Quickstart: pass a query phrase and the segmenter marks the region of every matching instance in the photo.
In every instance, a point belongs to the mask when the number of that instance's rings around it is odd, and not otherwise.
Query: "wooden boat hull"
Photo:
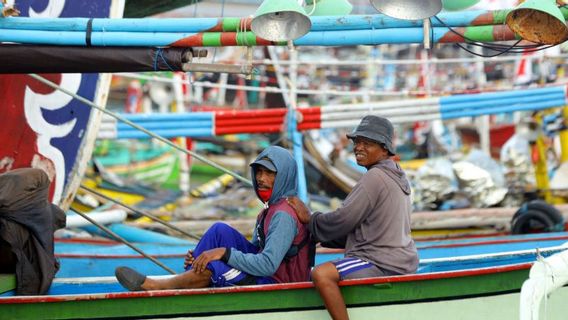
[[[310,283],[302,283],[210,289],[180,290],[171,290],[147,292],[125,292],[82,294],[52,295],[43,297],[0,297],[0,312],[19,319],[51,318],[55,319],[84,318],[116,318],[133,317],[170,318],[247,319],[317,319],[327,317],[322,301]],[[518,304],[521,285],[528,276],[530,264],[517,264],[508,266],[414,275],[344,281],[341,288],[352,319],[455,319],[459,320],[480,319],[518,319]],[[564,287],[548,302],[548,319],[564,319],[562,300],[568,299],[568,288]],[[112,292],[113,283],[99,284],[101,290]]]
[[[66,209],[72,201],[91,154],[98,129],[101,113],[88,107],[81,102],[62,92],[53,89],[25,75],[8,75],[0,75],[0,108],[4,111],[0,133],[3,142],[0,146],[0,173],[18,168],[27,167],[41,168],[47,173],[51,181],[50,192],[50,200]],[[37,5],[37,1],[24,0],[15,3],[22,16],[94,17],[92,18],[117,17],[124,4],[115,0],[107,0],[95,2],[63,1],[43,1],[42,5]],[[88,74],[55,74],[43,75],[49,80],[72,92],[84,97],[100,106],[105,106],[110,84],[110,74]]]

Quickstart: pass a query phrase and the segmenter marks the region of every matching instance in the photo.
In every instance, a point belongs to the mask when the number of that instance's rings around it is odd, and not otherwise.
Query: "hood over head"
[[[257,157],[255,161],[250,164],[251,168],[251,177],[254,189],[258,197],[258,188],[255,177],[257,166],[269,163],[266,158],[270,160],[271,164],[275,167],[276,175],[272,192],[272,194],[268,202],[270,204],[274,203],[280,199],[285,197],[296,196],[298,187],[297,180],[297,166],[294,159],[288,150],[278,146],[270,146],[261,152]],[[271,167],[267,167],[269,170],[274,171]]]
[[[385,159],[372,166],[371,168],[376,167],[380,168],[384,172],[399,186],[404,193],[408,195],[411,193],[411,189],[410,184],[407,178],[405,173],[402,169],[397,163],[390,159]]]

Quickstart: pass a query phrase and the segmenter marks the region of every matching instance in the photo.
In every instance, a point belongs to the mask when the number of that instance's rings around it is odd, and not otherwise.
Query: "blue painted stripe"
[[[123,31],[132,32],[202,32],[214,27],[221,21],[217,18],[187,18],[183,19],[177,18],[111,19],[95,18],[92,23],[92,31],[119,32]],[[350,15],[341,17],[331,16],[310,17],[312,24],[311,31],[351,30],[368,29],[423,27],[423,20],[405,20],[397,19],[381,14],[371,15]],[[19,17],[15,18],[0,19],[0,29],[10,29],[48,31],[86,31],[89,18],[41,18]],[[473,20],[489,12],[484,10],[449,12],[442,12],[436,16],[446,24],[453,27],[470,26]],[[432,19],[432,27],[442,27],[445,26],[436,19]]]
[[[96,31],[115,32],[119,31],[136,32],[200,32],[205,31],[216,26],[220,19],[216,18],[183,19],[175,18],[165,19],[161,18],[127,19],[112,19],[94,18],[92,24],[92,31]],[[14,29],[27,30],[50,31],[86,31],[89,18],[40,18],[18,17],[16,18],[0,19],[0,29]]]
[[[562,106],[566,104],[565,98],[561,100],[547,101],[537,103],[521,104],[517,104],[498,107],[479,109],[481,110],[469,110],[456,112],[446,113],[442,113],[441,116],[442,120],[449,119],[464,117],[468,117],[484,115],[502,113],[506,113],[520,111],[525,111],[538,110]]]
[[[186,129],[175,129],[153,130],[154,133],[161,136],[165,138],[182,137],[208,137],[212,136],[212,128],[194,129],[184,128]],[[127,131],[118,131],[116,138],[119,139],[128,139],[151,138],[144,133],[140,131],[134,130]]]
[[[541,94],[558,93],[565,94],[565,86],[555,86],[546,88],[530,89],[516,90],[491,93],[473,94],[457,95],[445,97],[440,97],[440,104],[443,105],[460,102],[465,102],[474,100],[489,100],[502,98],[509,97],[511,98],[516,97],[520,97],[531,96],[537,94]]]
[[[303,138],[302,134],[297,131],[296,113],[297,112],[290,108],[287,115],[288,119],[288,134],[292,137],[293,149],[293,154],[295,161],[297,165],[298,183],[298,196],[305,204],[308,200],[307,184],[305,176],[304,160],[303,151]]]
[[[2,30],[0,33],[0,42],[12,42],[30,44],[40,44],[63,45],[69,45],[84,46],[86,45],[85,32],[62,32],[27,30]]]
[[[200,120],[196,121],[183,121],[151,122],[134,122],[137,124],[145,128],[150,130],[159,129],[172,129],[189,128],[193,129],[208,128],[212,128],[213,124],[212,121],[207,121]],[[119,123],[116,128],[120,131],[138,130],[124,123]]]
[[[440,112],[445,113],[457,111],[465,111],[470,108],[476,110],[489,108],[490,109],[502,106],[509,106],[521,104],[536,103],[544,101],[565,101],[564,93],[551,93],[549,94],[542,94],[519,97],[496,97],[490,100],[483,99],[479,100],[474,96],[472,96],[466,101],[442,104],[440,107]]]
[[[479,242],[492,241],[500,240],[505,241],[511,240],[516,241],[523,241],[528,242],[531,240],[540,239],[549,240],[556,237],[568,237],[568,232],[554,232],[550,233],[527,234],[517,235],[498,236],[488,237],[473,238],[457,239],[444,240],[422,241],[416,241],[416,247],[419,249],[427,248],[432,246],[441,245],[449,245],[466,244],[470,244]],[[568,242],[568,238],[566,241]]]
[[[430,259],[437,258],[456,257],[472,255],[497,253],[524,250],[533,250],[536,248],[546,249],[546,248],[559,246],[566,243],[566,239],[562,239],[558,240],[549,240],[521,242],[514,242],[494,244],[487,244],[467,246],[461,246],[441,248],[434,248],[420,249],[418,252],[420,259]]]
[[[376,14],[372,15],[351,15],[339,17],[335,16],[324,16],[310,17],[312,24],[310,31],[325,31],[348,30],[373,29],[396,28],[415,28],[423,26],[423,20],[403,20],[394,18],[381,14]],[[471,10],[473,11],[448,12],[444,12],[437,15],[437,18],[441,19],[445,24],[454,27],[461,27],[471,26],[472,21],[489,11],[482,10]],[[436,19],[431,20],[432,27],[442,27],[445,26]]]
[[[98,31],[91,34],[91,44],[94,46],[166,46],[179,40],[188,37],[194,36],[199,33],[163,33],[133,32],[106,32]],[[0,33],[0,42],[12,42],[30,44],[72,45],[81,46],[86,46],[86,34],[82,31],[49,31],[27,30],[15,30],[3,29]]]
[[[330,46],[376,44],[383,44],[422,43],[423,39],[423,32],[422,28],[402,28],[398,29],[357,30],[337,31],[321,31],[311,32],[304,36],[294,41],[294,44],[300,46]]]
[[[361,30],[319,31],[310,32],[303,37],[294,41],[296,46],[335,46],[358,45],[397,44],[423,43],[423,28],[400,28]],[[108,32],[96,31],[91,34],[91,45],[96,46],[167,46],[182,39],[197,35],[200,33],[146,32]],[[85,31],[49,31],[27,30],[15,30],[3,29],[0,33],[0,41],[33,44],[69,45],[86,46]],[[450,32],[448,28],[442,27],[432,27],[432,41],[437,43]],[[223,46],[220,43],[214,46]],[[484,26],[489,28],[494,26]]]
[[[91,36],[91,41],[93,46],[167,46],[182,39],[191,37],[200,34],[198,33],[160,33],[128,32],[114,32],[110,33],[100,32],[93,32]]]
[[[181,137],[209,137],[214,135],[214,112],[196,112],[194,113],[138,114],[121,114],[121,116],[128,120],[157,134],[166,138]],[[117,139],[142,139],[149,138],[149,136],[125,123],[120,122],[115,124],[114,129],[105,127],[101,132],[109,132],[116,131],[116,135],[102,134],[105,138],[113,137]],[[106,122],[107,127],[111,122]]]

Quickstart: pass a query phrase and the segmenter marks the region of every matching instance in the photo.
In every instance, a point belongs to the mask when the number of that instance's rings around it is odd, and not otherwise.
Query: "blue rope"
[[[154,71],[159,71],[158,68],[158,58],[161,58],[162,62],[167,66],[170,71],[175,71],[168,63],[166,59],[163,54],[163,50],[162,48],[158,48],[156,52],[156,54],[154,58]]]
[[[171,71],[175,71],[168,63],[166,59],[163,55],[163,51],[164,50],[160,49],[160,56],[162,59],[164,63],[169,69]]]
[[[158,48],[158,51],[157,49],[153,60],[154,67],[154,71],[158,71],[157,67],[158,57],[159,51],[162,49]]]

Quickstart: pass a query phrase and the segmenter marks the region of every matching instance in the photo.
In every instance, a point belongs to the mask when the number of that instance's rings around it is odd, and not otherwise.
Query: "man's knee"
[[[311,277],[313,281],[316,286],[328,282],[339,282],[339,275],[334,265],[330,263],[326,263],[321,265],[314,268],[311,273]]]
[[[323,273],[320,269],[319,267],[315,267],[311,272],[311,278],[315,285],[317,285],[320,283],[321,283],[323,277],[324,277]]]
[[[207,231],[207,233],[222,233],[225,231],[232,230],[232,227],[224,223],[220,222],[215,222]]]

